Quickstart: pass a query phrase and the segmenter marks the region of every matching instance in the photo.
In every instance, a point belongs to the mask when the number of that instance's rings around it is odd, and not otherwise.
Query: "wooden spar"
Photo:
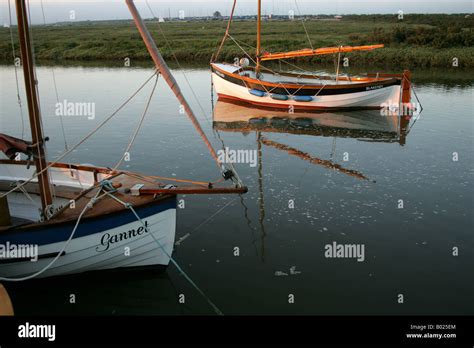
[[[384,47],[383,43],[378,45],[352,46],[330,47],[315,49],[316,50],[306,49],[300,50],[287,52],[273,53],[265,53],[261,55],[261,61],[299,57],[303,57],[317,55],[322,55],[338,53],[346,52],[361,51],[368,51]]]
[[[256,71],[258,75],[258,73],[260,69],[261,53],[261,0],[258,0],[258,6],[257,25],[257,38],[256,57]]]
[[[166,63],[162,57],[150,33],[146,27],[135,5],[133,0],[126,0],[127,5],[131,13],[138,30],[157,68],[173,92],[191,120],[196,129],[203,139],[207,146],[212,156],[221,168],[221,164],[214,149],[207,138],[198,121],[194,113],[182,93],[179,86],[170,71]]]
[[[152,194],[213,194],[226,194],[233,193],[242,194],[248,191],[247,187],[222,187],[208,188],[197,186],[191,186],[187,187],[183,186],[174,188],[157,188],[145,186],[139,190],[139,195]]]
[[[48,169],[46,171],[47,163],[44,145],[44,139],[40,112],[34,67],[34,63],[32,54],[29,30],[27,11],[25,0],[16,0],[16,8],[18,24],[18,28],[21,56],[21,60],[23,68],[26,94],[27,99],[29,119],[33,143],[37,153],[34,161],[38,175],[39,192],[41,200],[42,210],[45,218],[48,217],[46,213],[47,207],[51,205],[53,201],[51,192]]]

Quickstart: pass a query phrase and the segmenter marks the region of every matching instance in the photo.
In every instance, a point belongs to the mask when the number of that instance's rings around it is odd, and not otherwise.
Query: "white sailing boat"
[[[193,194],[242,193],[247,191],[233,169],[226,168],[218,162],[217,156],[159,52],[132,0],[126,1],[138,29],[157,68],[155,75],[159,74],[165,79],[208,146],[212,155],[219,165],[226,180],[231,180],[234,184],[226,186],[210,183],[176,184],[124,170],[59,162],[67,153],[48,163],[45,148],[46,139],[42,129],[34,62],[30,39],[28,12],[25,0],[16,0],[17,17],[22,61],[32,138],[31,142],[0,134],[0,148],[10,159],[0,160],[0,280],[17,281],[40,277],[54,276],[106,269],[143,266],[166,267],[170,261],[176,231],[176,198],[179,193]],[[29,160],[17,160],[20,153],[27,155]]]

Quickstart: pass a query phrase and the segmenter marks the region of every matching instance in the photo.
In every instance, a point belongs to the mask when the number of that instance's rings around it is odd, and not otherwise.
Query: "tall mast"
[[[258,75],[258,73],[260,68],[260,64],[261,44],[261,0],[258,0],[258,6],[257,25],[257,39],[256,58],[256,71]]]
[[[157,68],[177,98],[206,144],[212,156],[220,167],[222,164],[219,160],[217,154],[207,138],[190,106],[182,94],[179,86],[170,71],[166,63],[162,57],[150,33],[146,27],[135,5],[133,0],[126,0],[127,5],[131,13],[138,30]]]
[[[21,55],[21,60],[23,68],[30,126],[32,137],[32,142],[36,151],[37,156],[34,161],[38,175],[39,192],[41,200],[42,210],[45,218],[47,219],[46,208],[52,204],[52,198],[46,159],[45,155],[44,140],[38,98],[38,94],[30,38],[27,10],[25,0],[16,0],[16,7]]]

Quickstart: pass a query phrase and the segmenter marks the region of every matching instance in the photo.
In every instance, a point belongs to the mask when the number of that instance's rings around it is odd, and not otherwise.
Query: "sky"
[[[291,9],[296,14],[335,14],[339,15],[350,14],[397,13],[401,9],[405,14],[413,13],[472,13],[474,0],[297,0],[295,6],[295,0],[262,0],[262,13],[271,14],[287,15]],[[129,19],[131,18],[124,0],[29,0],[31,16],[33,24],[43,24],[43,18],[41,7],[42,2],[47,23],[70,21],[97,20]],[[224,15],[229,15],[234,0],[147,0],[156,16],[160,17],[178,17],[180,11],[184,11],[185,17],[204,16],[212,15],[213,11],[219,11]],[[237,0],[236,15],[256,15],[257,0]],[[8,3],[11,3],[13,21],[15,25],[14,0],[0,0],[0,19],[4,26],[9,23]],[[150,11],[146,5],[145,0],[136,0],[136,5],[144,18],[151,17]]]

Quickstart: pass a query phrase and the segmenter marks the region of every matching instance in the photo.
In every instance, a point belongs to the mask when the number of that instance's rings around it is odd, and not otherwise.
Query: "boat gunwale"
[[[264,86],[305,89],[311,89],[324,87],[326,89],[336,89],[369,87],[370,86],[382,84],[383,85],[403,80],[403,74],[379,74],[380,77],[368,77],[371,75],[378,75],[370,72],[367,77],[357,77],[359,81],[366,81],[368,82],[339,84],[335,85],[295,83],[278,83],[266,81],[244,76],[239,74],[229,72],[216,65],[219,64],[231,65],[226,63],[211,63],[212,69],[230,77],[242,80],[248,83],[258,84]],[[313,75],[295,74],[293,73],[283,72],[277,74],[283,76],[315,79],[331,79],[328,77]],[[255,70],[251,67],[237,69],[236,72],[251,71]],[[337,79],[344,81],[349,81],[349,77],[341,76]],[[268,73],[275,75],[272,71]]]
[[[57,217],[55,220],[54,216],[52,219],[41,222],[35,222],[16,225],[4,226],[0,227],[0,234],[12,232],[14,233],[21,232],[29,232],[34,229],[72,223],[77,221],[77,217],[65,218]],[[127,171],[114,171],[108,168],[85,165],[78,165],[59,162],[51,164],[51,167],[62,168],[70,168],[93,172],[99,172],[105,174],[111,174],[111,178],[114,178],[123,174],[137,174]],[[171,194],[165,194],[154,197],[150,195],[145,196],[144,202],[138,204],[134,207],[140,209],[162,203],[168,199],[175,199],[177,195],[169,193]],[[87,215],[83,216],[81,220],[86,221],[93,221],[101,218],[105,216],[111,216],[123,213],[127,208],[123,206],[108,212],[99,214]],[[98,182],[96,181],[94,185],[82,191],[76,196],[75,201],[98,187]],[[0,165],[3,164],[26,165],[28,161],[20,161],[0,159]],[[60,213],[62,209],[57,212]]]
[[[54,218],[48,221],[40,222],[36,222],[17,225],[11,226],[0,227],[0,235],[4,234],[15,233],[22,233],[31,232],[31,230],[42,229],[37,232],[42,232],[43,227],[48,227],[60,225],[64,225],[71,224],[78,220],[73,218],[65,219],[60,219],[54,220]],[[128,211],[126,207],[120,208],[104,214],[97,214],[90,216],[83,216],[80,221],[93,221],[107,217],[116,215],[121,214],[125,211]],[[138,209],[145,208],[158,204],[161,204],[168,199],[171,199],[177,195],[168,194],[163,196],[158,199],[154,198],[153,200],[145,202],[134,207]]]

